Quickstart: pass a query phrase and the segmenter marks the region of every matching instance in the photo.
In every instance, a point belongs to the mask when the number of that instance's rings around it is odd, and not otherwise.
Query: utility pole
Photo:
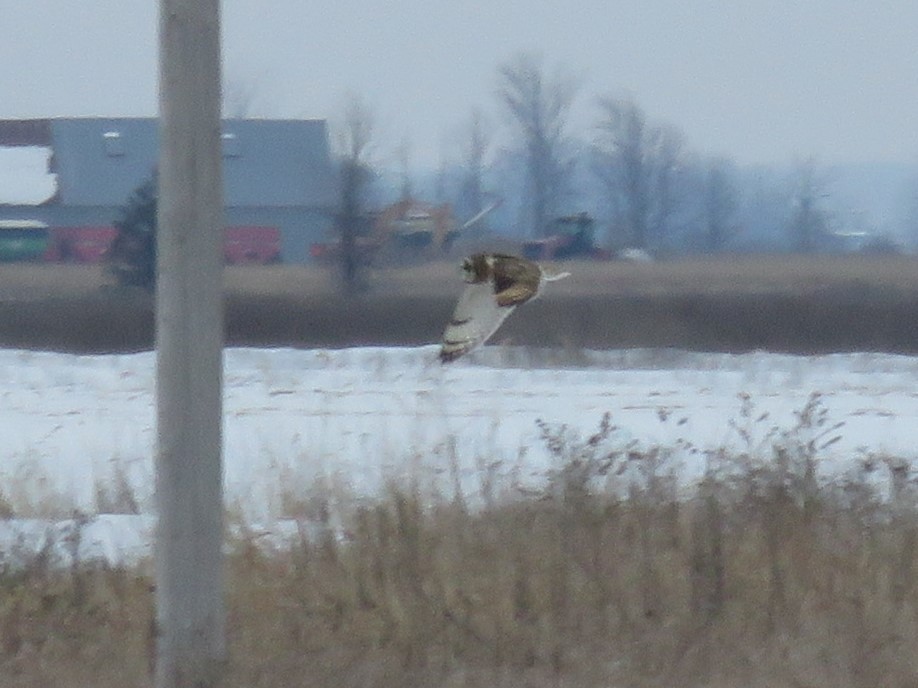
[[[160,138],[156,316],[156,366],[158,442],[156,460],[156,503],[158,514],[155,554],[156,649],[155,688],[211,688],[220,684],[226,654],[224,625],[222,552],[223,518],[221,447],[223,317],[222,313],[223,219],[220,122],[220,27],[219,0],[159,0]]]

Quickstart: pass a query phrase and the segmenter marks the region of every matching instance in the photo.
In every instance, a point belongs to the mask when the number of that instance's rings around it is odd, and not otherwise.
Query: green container
[[[49,245],[49,231],[46,224],[35,221],[1,221],[0,226],[0,260],[5,262],[37,260],[45,254]]]

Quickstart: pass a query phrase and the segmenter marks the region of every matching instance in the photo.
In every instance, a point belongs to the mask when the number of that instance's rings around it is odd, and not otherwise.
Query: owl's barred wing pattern
[[[538,292],[529,286],[524,284],[515,284],[501,291],[496,293],[494,297],[498,306],[505,307],[513,307],[524,303],[532,298]]]
[[[493,282],[488,281],[468,285],[460,297],[451,319],[444,333],[440,355],[440,360],[445,363],[454,360],[478,347],[491,337],[514,309],[514,305],[500,306],[495,298]]]
[[[440,356],[442,363],[450,362],[475,349],[489,339],[516,307],[536,297],[539,293],[544,282],[564,278],[570,273],[548,273],[538,264],[520,257],[496,253],[476,253],[464,260],[462,266],[468,286],[462,294],[449,324],[444,332]]]

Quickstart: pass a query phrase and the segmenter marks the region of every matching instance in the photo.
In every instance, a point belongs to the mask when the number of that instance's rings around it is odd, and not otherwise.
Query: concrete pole
[[[223,317],[222,313],[223,221],[220,121],[220,41],[219,0],[160,0],[160,140],[156,314],[158,446],[156,460],[156,501],[158,520],[155,556],[156,645],[155,680],[156,688],[208,688],[219,685],[225,658],[222,552],[223,518],[221,447]]]

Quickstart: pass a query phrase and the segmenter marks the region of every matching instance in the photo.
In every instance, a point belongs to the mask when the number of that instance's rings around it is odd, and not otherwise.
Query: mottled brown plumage
[[[460,298],[450,322],[444,333],[440,355],[441,362],[451,362],[485,342],[516,307],[537,296],[544,281],[550,281],[564,277],[567,273],[551,276],[547,275],[539,265],[525,259],[505,254],[479,253],[466,258],[462,264],[464,278],[468,285]]]

